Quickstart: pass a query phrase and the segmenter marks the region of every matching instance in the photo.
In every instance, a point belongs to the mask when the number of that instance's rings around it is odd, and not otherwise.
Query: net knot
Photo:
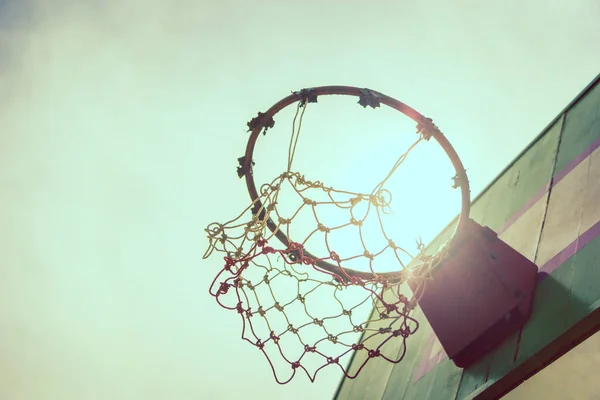
[[[214,237],[224,232],[225,231],[224,226],[223,224],[215,222],[213,222],[207,227],[205,231],[209,234],[209,237]]]
[[[302,256],[302,258],[301,260],[304,265],[315,265],[316,263],[316,262],[313,258],[306,256]]]
[[[228,257],[224,257],[225,264],[224,267],[225,270],[231,272],[231,268],[237,263],[232,258]]]
[[[300,243],[295,242],[291,242],[288,246],[288,250],[293,251],[298,251],[303,250],[303,245]]]
[[[305,352],[313,353],[316,352],[316,347],[314,346],[305,345],[304,348]]]
[[[266,183],[262,185],[261,186],[259,190],[260,190],[260,194],[264,196],[265,195],[269,193],[271,191],[275,190],[275,186],[267,183]]]
[[[327,339],[333,343],[336,344],[338,341],[338,337],[334,335],[329,334]]]
[[[332,251],[330,253],[330,258],[334,261],[338,263],[340,262],[340,257],[336,252]]]
[[[311,186],[311,182],[307,180],[306,180],[305,176],[298,173],[295,174],[291,174],[293,175],[289,178],[294,177],[296,181],[296,184],[300,186]]]
[[[364,328],[362,326],[356,325],[353,328],[353,332],[358,333],[364,332]]]
[[[280,339],[279,336],[278,336],[273,332],[275,331],[271,331],[270,334],[270,340],[271,338],[276,345],[278,343]]]
[[[262,246],[262,253],[265,254],[272,254],[276,253],[276,250],[272,247],[268,246],[264,246],[263,248]]]
[[[327,363],[330,364],[338,364],[339,362],[339,358],[337,358],[327,357]]]
[[[352,225],[359,226],[359,227],[362,226],[363,222],[362,220],[356,220],[353,216],[350,220],[350,222]]]
[[[303,202],[305,205],[316,206],[317,204],[317,202],[313,200],[308,198],[304,198],[303,201]]]
[[[375,358],[380,356],[381,354],[379,350],[369,350],[368,353],[369,358]]]
[[[410,335],[410,331],[407,329],[398,329],[393,331],[393,336],[396,337],[400,336],[404,338],[406,338]]]
[[[364,349],[364,344],[360,343],[360,344],[353,343],[351,347],[353,351],[354,350],[360,350]]]
[[[290,179],[294,177],[299,181],[299,180],[303,178],[297,173],[296,172],[286,171],[281,174],[281,178],[284,179]]]
[[[318,229],[319,231],[328,233],[332,230],[331,229],[327,227],[320,223],[318,225]]]
[[[296,369],[300,367],[300,362],[298,361],[294,361],[296,362],[292,362],[291,365],[292,369]]]
[[[365,283],[364,282],[361,278],[354,276],[350,278],[350,282],[352,285],[364,287]]]
[[[245,310],[244,309],[241,302],[239,302],[236,306],[236,310],[239,314],[243,314]]]
[[[226,294],[231,286],[232,285],[226,282],[221,282],[218,291],[218,295]]]
[[[386,189],[381,189],[375,194],[370,196],[370,202],[376,207],[382,208],[389,207],[389,206],[391,202],[391,193]]]
[[[258,220],[257,216],[253,216],[252,220],[245,225],[244,227],[244,231],[247,237],[249,232],[253,232],[257,229],[261,229],[260,224],[263,221]]]
[[[397,306],[394,304],[385,303],[385,307],[387,312],[390,314],[398,310]]]
[[[236,251],[231,254],[233,254],[233,258],[238,259],[240,259],[242,256],[243,249],[241,247],[237,249],[236,250]]]

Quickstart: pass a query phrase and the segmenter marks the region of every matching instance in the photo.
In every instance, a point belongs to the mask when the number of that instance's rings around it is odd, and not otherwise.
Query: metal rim
[[[426,140],[435,139],[448,156],[456,172],[455,181],[455,186],[461,190],[461,210],[457,225],[450,241],[455,240],[465,229],[469,221],[470,207],[470,188],[465,169],[457,153],[446,137],[433,123],[431,119],[427,118],[409,106],[393,98],[373,90],[348,86],[321,86],[295,92],[276,103],[264,113],[259,113],[258,117],[249,122],[250,136],[247,145],[245,155],[239,159],[238,175],[245,178],[249,194],[254,204],[252,212],[256,214],[262,207],[256,185],[252,174],[253,154],[258,137],[263,130],[273,126],[274,122],[273,117],[284,108],[298,102],[316,102],[317,96],[332,95],[342,95],[359,97],[359,104],[365,107],[369,106],[375,108],[383,104],[402,113],[416,122],[418,131],[420,129]],[[373,280],[373,273],[343,268],[343,274],[338,266],[324,261],[317,261],[316,265],[320,268],[342,277],[345,275],[367,280]],[[285,246],[289,246],[290,242],[288,238],[281,230],[277,230],[274,222],[269,219],[266,225]],[[394,272],[376,273],[376,275],[391,282],[401,280],[400,270]],[[309,252],[304,252],[309,256]]]

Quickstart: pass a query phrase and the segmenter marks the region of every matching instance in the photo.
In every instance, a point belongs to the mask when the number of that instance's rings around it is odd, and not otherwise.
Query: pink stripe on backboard
[[[497,232],[499,235],[503,233],[529,210],[535,204],[545,196],[549,189],[550,184],[546,184],[529,200],[516,212],[505,222],[501,229]]]
[[[430,358],[423,357],[413,377],[413,381],[416,381],[424,376],[429,372],[437,365],[442,361],[448,358],[448,356],[442,348],[438,353],[434,355]],[[426,345],[427,346],[424,350],[424,354],[430,354],[434,343],[436,339],[435,335],[431,334]]]
[[[555,175],[554,180],[554,184],[558,183],[561,180],[569,173],[579,165],[597,149],[600,147],[600,137],[599,137],[581,153],[571,161],[559,172]]]
[[[553,178],[552,186],[556,185],[560,181],[580,164],[596,150],[600,147],[600,138],[598,138],[581,153],[571,161],[559,172]],[[545,196],[549,189],[550,185],[547,184],[539,191],[516,212],[509,218],[497,233],[500,234],[504,232],[524,214],[538,201]]]
[[[593,240],[600,235],[600,220],[598,222],[583,233],[575,240],[568,245],[564,249],[543,265],[540,269],[541,274],[537,276],[539,282],[541,280],[555,270],[570,258],[576,253],[583,248]]]
[[[431,366],[431,368],[438,364],[442,361],[448,358],[448,356],[445,351],[444,352],[443,350],[438,353],[437,360],[434,365]]]
[[[413,381],[417,381],[422,377],[428,372],[429,372],[432,367],[429,366],[430,357],[433,346],[436,339],[435,335],[432,333],[428,338],[422,353],[423,355],[419,364],[413,376]]]

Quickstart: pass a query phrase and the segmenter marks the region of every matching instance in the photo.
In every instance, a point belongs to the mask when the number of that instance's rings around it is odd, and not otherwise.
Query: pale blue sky
[[[244,185],[235,175],[236,159],[244,153],[246,121],[288,93],[308,86],[342,84],[373,88],[400,99],[433,118],[451,140],[467,168],[476,195],[600,71],[600,9],[596,1],[378,1],[149,1],[135,0],[84,2],[0,2],[0,182],[3,193],[1,204],[0,354],[2,399],[312,399],[330,398],[341,376],[338,371],[325,371],[314,385],[302,376],[286,386],[277,386],[262,355],[239,339],[238,315],[222,312],[206,291],[220,264],[201,260],[206,244],[204,229],[209,222],[228,219],[248,201]],[[260,156],[283,149],[266,141]]]

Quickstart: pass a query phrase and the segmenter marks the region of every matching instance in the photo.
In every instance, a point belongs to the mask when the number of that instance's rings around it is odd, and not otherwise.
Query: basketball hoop
[[[465,170],[453,147],[433,122],[402,102],[372,90],[346,86],[323,86],[294,92],[248,122],[250,135],[244,156],[239,158],[238,176],[245,179],[252,203],[235,218],[225,223],[211,223],[206,230],[210,243],[205,258],[216,252],[223,254],[224,265],[211,285],[210,292],[221,306],[239,313],[242,320],[242,338],[265,353],[278,383],[287,383],[302,369],[312,382],[320,370],[331,365],[337,365],[348,378],[355,378],[370,359],[381,358],[393,363],[401,362],[406,350],[406,339],[418,329],[418,322],[409,315],[417,302],[402,290],[409,290],[403,284],[410,280],[413,284],[424,285],[436,265],[445,257],[449,247],[468,228],[470,207],[470,190]],[[417,140],[407,151],[401,154],[384,179],[370,193],[359,193],[330,187],[323,182],[310,180],[301,173],[293,170],[293,161],[304,114],[320,97],[330,95],[355,96],[361,106],[375,108],[385,105],[407,116],[416,123]],[[385,229],[385,212],[391,201],[391,194],[384,185],[416,145],[432,138],[439,144],[448,156],[455,170],[453,186],[461,191],[461,210],[453,237],[433,255],[425,255],[423,244],[419,244],[415,255],[397,244]],[[257,186],[253,172],[253,156],[258,136],[274,127],[276,114],[292,104],[297,104],[288,151],[288,168],[268,183]],[[375,250],[369,249],[362,240],[355,253],[342,255],[330,242],[329,238],[340,230],[352,230],[362,235],[362,225],[368,221],[377,223],[385,242]],[[301,210],[310,210],[314,220],[314,228],[305,236],[297,237],[292,228]],[[344,223],[332,226],[323,222],[318,210],[329,205],[347,216]],[[364,363],[352,371],[347,371],[339,360],[353,351],[364,355]],[[374,266],[384,253],[396,261],[398,267],[392,272],[381,272]],[[296,197],[298,206],[286,215],[281,210],[281,195],[284,191]],[[362,307],[374,308],[372,315],[357,321],[356,313]],[[319,250],[310,247],[309,242],[319,236],[324,238]],[[358,262],[365,266],[360,270],[348,267]],[[309,305],[311,298],[316,298],[317,307]],[[336,306],[326,311],[324,303]],[[408,256],[411,262],[401,261]]]

